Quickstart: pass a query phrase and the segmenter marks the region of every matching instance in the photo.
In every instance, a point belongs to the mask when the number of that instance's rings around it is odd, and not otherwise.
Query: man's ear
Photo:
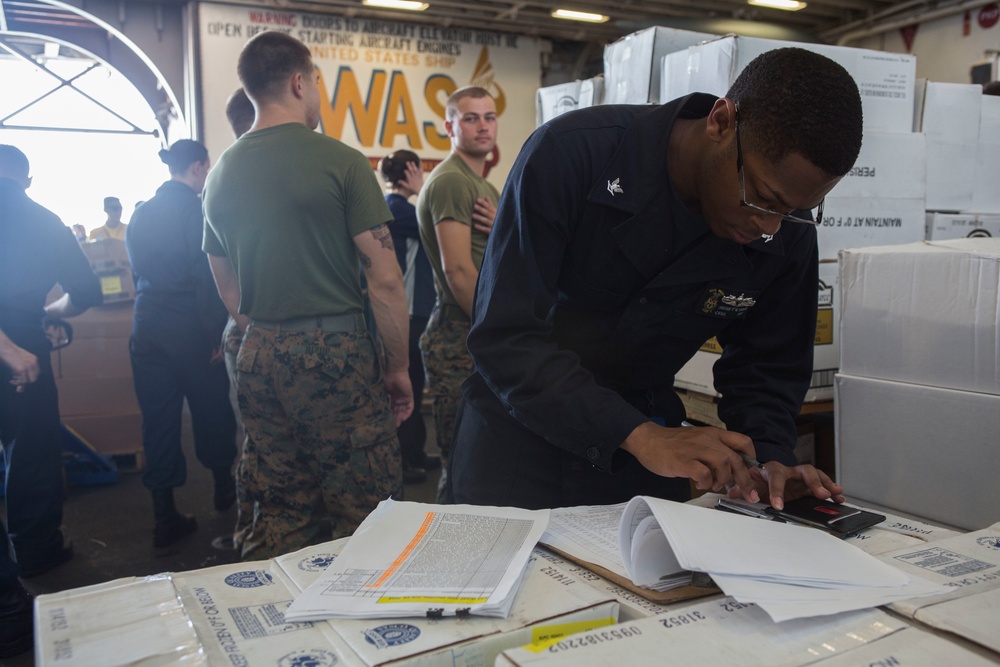
[[[713,106],[706,119],[706,134],[709,139],[717,143],[721,143],[729,139],[735,132],[735,103],[727,98],[719,98]]]
[[[295,72],[290,79],[290,89],[293,96],[297,99],[301,99],[303,96],[303,76],[301,72]]]

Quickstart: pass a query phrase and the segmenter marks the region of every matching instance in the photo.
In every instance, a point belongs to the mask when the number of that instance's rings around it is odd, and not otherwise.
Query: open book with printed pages
[[[623,505],[615,533],[617,552],[610,546],[608,517],[615,513],[606,511],[604,528],[591,527],[590,531],[604,533],[601,557],[613,566],[618,558],[621,570],[634,585],[647,588],[663,587],[691,573],[706,573],[724,592],[742,602],[757,603],[776,621],[828,614],[876,606],[908,598],[939,593],[941,587],[887,565],[854,546],[824,532],[791,524],[756,520],[703,507],[643,496]],[[566,537],[566,523],[585,524],[584,514],[599,512],[594,508],[568,508],[573,511],[554,510],[543,543],[571,556],[574,551],[580,555],[579,543],[589,541],[578,528],[570,529],[577,537]]]
[[[306,621],[326,619],[464,616],[470,614],[507,618],[532,552],[547,525],[549,511],[462,505],[437,505],[389,500],[382,503],[365,519],[327,570],[295,599],[284,614],[288,621]]]

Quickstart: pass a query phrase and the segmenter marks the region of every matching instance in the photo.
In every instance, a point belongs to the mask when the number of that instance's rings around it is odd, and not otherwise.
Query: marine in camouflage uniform
[[[238,400],[247,434],[242,476],[257,507],[241,553],[244,560],[274,557],[331,537],[320,532],[327,515],[333,519],[333,538],[350,535],[383,498],[402,497],[402,469],[395,422],[408,416],[414,404],[407,369],[408,317],[402,278],[386,225],[392,218],[367,159],[341,142],[312,131],[318,126],[320,94],[309,49],[291,36],[269,31],[253,37],[245,46],[237,65],[242,84],[258,111],[254,126],[222,155],[206,182],[204,201],[206,219],[203,249],[209,254],[217,284],[230,312],[250,320],[236,359]],[[363,315],[359,262],[364,268],[385,353],[384,371]]]
[[[247,532],[251,527],[254,514],[255,502],[252,494],[251,481],[247,475],[244,463],[247,449],[250,445],[241,414],[236,414],[239,428],[243,430],[244,438],[236,464],[235,474],[237,487],[237,521],[233,536],[233,547],[241,551]],[[230,317],[223,332],[221,347],[231,386],[236,389],[236,359],[244,336],[234,318]]]

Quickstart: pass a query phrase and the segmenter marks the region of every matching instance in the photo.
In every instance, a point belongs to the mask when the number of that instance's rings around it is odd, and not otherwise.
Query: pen
[[[764,469],[764,465],[758,461],[754,458],[742,452],[738,452],[741,457],[748,466],[757,468]]]

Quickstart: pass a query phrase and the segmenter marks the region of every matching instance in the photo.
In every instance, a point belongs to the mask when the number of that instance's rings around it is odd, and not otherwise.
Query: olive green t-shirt
[[[240,312],[254,319],[275,321],[311,316],[362,312],[359,260],[352,236],[393,219],[367,158],[341,142],[312,131],[301,123],[289,123],[245,134],[224,153],[209,174],[203,194],[205,217],[203,250],[209,254],[229,257],[237,274],[241,291]]]
[[[459,305],[446,281],[441,259],[441,252],[435,233],[435,226],[444,219],[452,219],[471,227],[471,248],[472,260],[478,271],[481,266],[488,235],[474,228],[472,215],[477,198],[490,198],[495,207],[499,201],[499,193],[495,187],[471,169],[458,154],[452,153],[432,171],[421,190],[417,204],[417,213],[421,239],[432,268],[438,301],[450,305]]]

